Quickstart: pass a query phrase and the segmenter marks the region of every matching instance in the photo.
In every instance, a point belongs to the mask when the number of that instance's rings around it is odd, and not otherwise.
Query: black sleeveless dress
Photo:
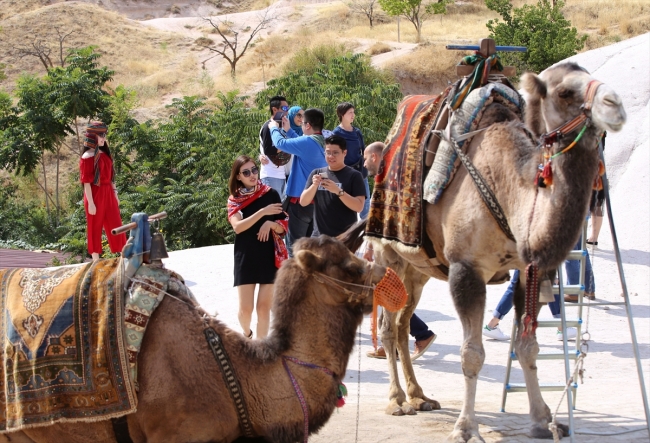
[[[274,282],[277,269],[275,265],[274,245],[273,236],[269,232],[269,238],[266,242],[258,241],[257,235],[262,225],[267,221],[282,220],[287,216],[283,213],[263,217],[250,228],[236,235],[234,246],[234,287],[249,284],[270,284]],[[244,218],[248,218],[259,210],[273,203],[281,203],[280,196],[275,190],[271,189],[241,211]]]

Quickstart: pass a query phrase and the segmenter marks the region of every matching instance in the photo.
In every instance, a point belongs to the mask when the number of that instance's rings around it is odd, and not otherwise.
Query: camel
[[[424,225],[434,247],[438,261],[448,268],[448,277],[437,267],[415,267],[400,250],[401,244],[373,237],[365,237],[373,244],[377,263],[393,268],[404,281],[409,297],[406,306],[396,314],[385,313],[381,334],[389,365],[390,384],[388,414],[401,415],[441,408],[438,402],[425,396],[416,379],[410,358],[401,359],[410,402],[399,384],[395,355],[408,356],[409,319],[419,300],[424,286],[430,277],[447,280],[464,331],[460,354],[465,383],[464,404],[449,440],[455,442],[482,442],[475,414],[475,401],[478,376],[484,361],[482,331],[486,300],[486,284],[494,277],[515,269],[523,270],[531,262],[537,263],[540,275],[556,269],[576,243],[586,216],[592,185],[598,169],[598,142],[603,130],[619,131],[625,122],[626,116],[620,97],[606,84],[592,83],[597,88],[585,132],[575,147],[552,160],[553,184],[539,188],[536,175],[542,159],[542,148],[529,136],[549,133],[582,114],[588,85],[594,80],[586,70],[573,63],[565,63],[549,68],[538,76],[529,72],[522,76],[522,85],[528,96],[525,118],[527,130],[514,113],[495,102],[486,110],[479,126],[487,129],[474,137],[466,153],[476,168],[484,177],[502,207],[514,239],[508,238],[482,200],[466,168],[460,166],[453,180],[435,205],[426,203]],[[549,427],[551,414],[541,395],[537,376],[536,359],[539,349],[534,333],[525,335],[520,326],[516,335],[515,350],[524,372],[529,398],[532,438],[553,438]],[[526,277],[520,280],[515,297],[516,318],[521,319],[524,312]],[[353,250],[359,245],[365,226],[362,221],[342,238]],[[559,152],[575,139],[582,125],[551,147],[552,153]],[[559,434],[567,435],[568,427],[559,424]]]
[[[250,340],[207,314],[185,294],[171,293],[176,299],[166,296],[151,318],[138,360],[139,387],[137,412],[127,416],[129,434],[134,443],[231,442],[242,435],[236,408],[204,333],[207,326],[212,327],[220,336],[241,387],[254,435],[275,443],[305,441],[303,410],[284,364],[288,366],[304,396],[308,410],[309,434],[315,432],[327,422],[335,407],[340,383],[344,378],[349,356],[353,348],[356,329],[373,305],[373,289],[386,273],[386,268],[369,263],[355,256],[338,240],[322,236],[302,239],[294,245],[294,258],[286,261],[278,272],[275,285],[272,332],[264,340]],[[116,439],[111,420],[95,422],[58,423],[50,426],[25,429],[20,432],[0,435],[0,441],[44,443],[114,443]],[[285,361],[282,357],[291,357],[321,368],[304,367],[294,361]]]

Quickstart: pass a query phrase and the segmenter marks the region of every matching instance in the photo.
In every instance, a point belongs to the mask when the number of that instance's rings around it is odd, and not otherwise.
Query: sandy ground
[[[650,33],[615,45],[578,55],[573,59],[594,73],[595,77],[613,86],[623,98],[629,120],[624,130],[607,138],[607,167],[612,186],[611,194],[612,212],[631,304],[647,390],[650,374],[650,144]],[[385,360],[370,359],[364,354],[371,349],[369,320],[365,319],[360,329],[357,346],[350,358],[346,377],[349,394],[346,406],[334,414],[326,426],[309,440],[313,442],[441,442],[451,431],[462,406],[464,384],[460,363],[459,348],[462,338],[461,326],[444,282],[432,280],[426,285],[417,313],[439,337],[425,355],[414,363],[416,375],[426,394],[441,402],[442,410],[395,418],[384,414],[388,389],[388,374]],[[582,316],[584,328],[592,334],[585,364],[584,384],[579,385],[575,413],[575,442],[649,442],[649,437],[626,313],[623,306],[585,308]],[[508,395],[504,414],[500,411],[509,343],[485,340],[486,359],[478,384],[476,409],[481,432],[487,442],[528,442],[528,407],[526,394],[517,393]],[[189,286],[206,309],[237,330],[237,292],[232,286],[233,253],[231,245],[172,252],[165,264],[185,277]],[[598,301],[620,301],[621,285],[617,270],[610,227],[606,219],[600,235],[598,248],[591,251]],[[561,383],[565,381],[563,362],[538,360],[540,382]],[[559,405],[559,419],[567,423],[568,407],[557,392],[545,392],[544,398],[553,411]],[[553,329],[539,329],[538,338],[542,350],[561,350]],[[499,300],[506,286],[488,286],[486,322]],[[515,362],[511,382],[523,382],[522,372]],[[511,333],[512,314],[501,322],[502,331]],[[575,318],[576,308],[568,305],[567,318]],[[544,307],[539,319],[550,319],[550,311]]]

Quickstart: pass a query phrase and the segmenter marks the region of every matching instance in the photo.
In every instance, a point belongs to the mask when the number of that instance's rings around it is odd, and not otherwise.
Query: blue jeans
[[[261,182],[269,186],[273,189],[277,191],[281,199],[284,200],[285,196],[286,181],[285,179],[269,177],[261,178]]]
[[[415,338],[416,341],[420,341],[425,340],[434,335],[433,331],[430,331],[426,323],[421,320],[414,312],[410,319],[410,335]]]
[[[567,280],[566,284],[571,285],[578,285],[580,281],[580,260],[565,260],[565,268],[567,276]],[[595,281],[589,255],[587,251],[586,257],[584,285],[585,287],[585,292],[594,293],[595,291]],[[559,295],[555,293],[555,301],[549,304],[549,308],[550,308],[554,318],[560,318],[560,310]],[[581,237],[574,248],[575,249],[581,249]]]
[[[515,270],[512,277],[511,282],[498,304],[492,315],[496,318],[501,319],[512,309],[513,303],[514,291],[519,279],[519,270]],[[567,284],[571,285],[575,285],[579,284],[579,280],[580,260],[565,260],[565,266],[567,277]],[[585,292],[595,292],[595,282],[592,268],[588,252],[587,251],[585,270]],[[560,315],[559,295],[555,294],[555,301],[548,304],[549,307],[554,317],[558,318]],[[581,238],[574,248],[576,250],[581,249]]]
[[[360,219],[366,219],[368,215],[369,211],[370,203],[370,194],[368,178],[367,177],[363,179],[365,180],[364,181],[366,193],[366,197],[362,211],[360,213]]]

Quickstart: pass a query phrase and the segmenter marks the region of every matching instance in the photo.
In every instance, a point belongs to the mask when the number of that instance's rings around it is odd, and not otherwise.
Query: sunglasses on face
[[[289,106],[281,106],[281,110],[286,112],[287,111],[289,110]]]
[[[241,174],[245,177],[247,178],[251,176],[251,174],[254,175],[258,175],[259,171],[259,170],[256,166],[249,169],[241,170],[240,173]]]

